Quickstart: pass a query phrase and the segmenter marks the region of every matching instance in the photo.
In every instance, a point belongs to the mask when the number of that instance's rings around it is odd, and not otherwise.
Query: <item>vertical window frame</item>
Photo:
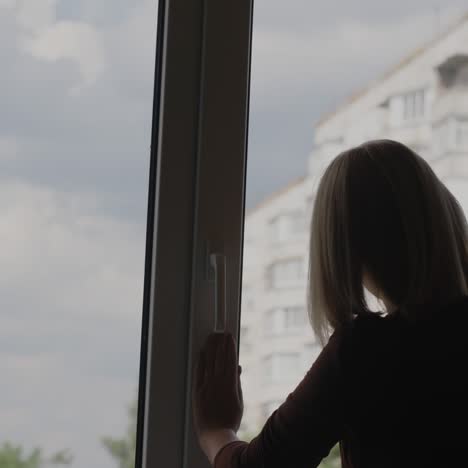
[[[226,298],[228,306],[227,329],[238,339],[240,319],[240,290],[241,284],[248,112],[253,0],[234,2],[208,0],[159,0],[150,176],[140,376],[136,467],[179,466],[194,468],[209,467],[208,461],[199,449],[192,425],[191,393],[192,371],[201,346],[214,325],[214,283],[208,260],[210,253],[220,252],[226,255],[229,290]]]

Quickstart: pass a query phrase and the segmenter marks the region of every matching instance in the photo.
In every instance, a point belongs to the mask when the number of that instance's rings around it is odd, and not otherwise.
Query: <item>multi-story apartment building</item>
[[[341,151],[370,139],[389,138],[403,142],[423,156],[461,203],[468,214],[468,15],[442,35],[413,53],[379,79],[352,97],[334,112],[323,117],[316,125],[307,175],[274,194],[248,213],[246,218],[244,261],[241,339],[241,363],[243,367],[243,388],[246,408],[243,429],[252,434],[260,428],[268,416],[297,384],[320,350],[308,323],[306,307],[306,289],[309,223],[317,182],[328,163]]]

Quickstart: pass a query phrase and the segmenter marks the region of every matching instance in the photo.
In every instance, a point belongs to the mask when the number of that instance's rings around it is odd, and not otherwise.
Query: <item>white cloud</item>
[[[102,40],[99,33],[90,25],[83,23],[68,21],[62,21],[53,24],[40,32],[26,39],[24,44],[25,50],[29,52],[33,57],[50,62],[55,62],[62,59],[75,61],[79,67],[80,72],[83,80],[83,85],[90,85],[95,83],[105,68],[105,63],[104,50],[102,46]]]
[[[1,180],[0,187],[0,294],[2,304],[2,318],[0,330],[0,371],[5,382],[0,403],[2,426],[10,439],[30,446],[37,444],[49,451],[69,447],[76,455],[81,466],[106,466],[108,456],[99,445],[100,435],[123,433],[126,421],[125,406],[135,396],[140,334],[144,252],[144,233],[140,227],[118,219],[97,214],[93,198],[85,194],[70,194],[17,181]]]
[[[20,148],[19,142],[16,138],[9,136],[0,136],[0,161],[10,161],[14,159],[19,154]]]
[[[142,89],[151,89],[154,76],[154,64],[156,37],[157,1],[153,0],[141,0],[132,10],[124,21],[109,28],[106,32],[105,38],[106,52],[113,64],[114,68],[113,72],[118,71],[118,76],[125,85],[125,89],[140,93]]]
[[[79,70],[82,82],[70,91],[76,93],[83,87],[94,84],[101,75],[105,68],[105,55],[101,33],[92,25],[84,21],[74,21],[56,20],[56,10],[59,0],[23,0],[18,3],[16,10],[16,20],[21,32],[23,50],[34,58],[52,63],[62,60],[69,60],[76,64]]]
[[[0,8],[14,8],[16,4],[16,0],[0,0]]]
[[[17,21],[20,26],[26,30],[32,32],[39,32],[53,24],[55,20],[55,11],[58,0],[17,0],[16,5],[17,17]]]
[[[70,318],[78,319],[90,316],[134,317],[141,295],[141,277],[143,269],[144,236],[140,228],[124,221],[96,214],[92,198],[86,195],[61,193],[49,188],[31,186],[20,182],[3,181],[0,185],[0,230],[1,234],[0,253],[0,288],[6,290],[27,287],[29,299],[36,302],[49,301],[55,308],[65,307]]]

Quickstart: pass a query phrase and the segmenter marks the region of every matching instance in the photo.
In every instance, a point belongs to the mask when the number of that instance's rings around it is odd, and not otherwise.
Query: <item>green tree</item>
[[[137,414],[137,401],[134,401],[128,408],[129,423],[128,424],[126,433],[123,438],[102,437],[102,443],[112,457],[117,463],[119,468],[134,468],[135,464],[136,438]]]
[[[42,468],[46,466],[60,466],[69,465],[72,461],[72,457],[67,450],[60,451],[55,453],[50,456],[44,456],[41,449],[35,448],[28,452],[25,451],[23,447],[6,442],[0,447],[0,468]]]

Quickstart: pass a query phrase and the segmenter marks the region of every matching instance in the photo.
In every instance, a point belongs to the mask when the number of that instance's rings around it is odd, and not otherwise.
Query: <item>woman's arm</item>
[[[238,441],[235,433],[238,428],[225,427],[229,432],[220,432],[207,437],[204,442],[207,455],[216,468],[268,468],[283,467],[293,468],[318,466],[323,458],[327,456],[332,447],[342,438],[343,430],[344,396],[343,382],[339,359],[341,342],[340,336],[335,333],[299,385],[288,397],[284,403],[271,415],[259,435],[249,443]],[[226,406],[232,406],[232,402]]]
[[[341,340],[338,334],[334,334],[297,388],[291,393],[283,404],[271,415],[259,435],[249,443],[235,443],[227,445],[217,454],[215,468],[285,468],[310,468],[318,466],[323,458],[327,456],[334,445],[341,439],[343,434],[344,390],[340,367],[339,351]]]

